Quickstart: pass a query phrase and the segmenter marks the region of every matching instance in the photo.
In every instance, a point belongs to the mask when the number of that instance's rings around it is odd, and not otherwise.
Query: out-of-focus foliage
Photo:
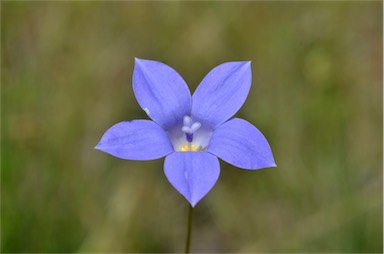
[[[187,203],[168,183],[163,173],[163,160],[148,162],[124,161],[93,149],[106,129],[120,121],[147,117],[135,100],[131,85],[134,57],[152,59],[164,62],[175,68],[185,79],[193,91],[207,72],[216,65],[230,60],[251,60],[254,79],[248,99],[236,116],[246,118],[263,132],[270,142],[278,167],[256,171],[240,170],[221,162],[222,171],[217,186],[196,206],[191,251],[213,252],[382,252],[382,2],[341,1],[337,2],[119,2],[31,2],[2,2],[1,15],[1,90],[1,236],[1,252],[183,252]]]

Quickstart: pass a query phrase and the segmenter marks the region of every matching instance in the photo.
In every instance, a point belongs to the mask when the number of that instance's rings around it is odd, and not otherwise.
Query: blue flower
[[[230,119],[241,107],[246,99],[250,89],[252,77],[250,62],[227,62],[216,67],[206,75],[192,96],[187,85],[183,79],[174,69],[160,62],[136,58],[133,76],[133,89],[138,103],[152,120],[137,120],[121,122],[107,130],[95,148],[122,159],[133,160],[152,160],[166,156],[164,164],[164,171],[167,178],[174,188],[179,192],[194,206],[210,191],[218,179],[220,172],[219,158],[226,162],[243,169],[258,169],[276,166],[271,149],[266,139],[258,129],[248,122],[239,118]]]

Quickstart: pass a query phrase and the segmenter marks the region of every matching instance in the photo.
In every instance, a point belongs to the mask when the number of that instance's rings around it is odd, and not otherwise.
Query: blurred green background
[[[382,252],[382,180],[382,127],[382,2],[140,2],[1,2],[1,22],[2,83],[1,92],[1,252],[94,252],[109,253],[148,252],[182,252],[184,247],[187,202],[168,182],[163,173],[163,159],[146,162],[121,160],[93,149],[106,129],[120,121],[147,117],[136,102],[131,85],[134,57],[157,60],[169,64],[182,75],[193,91],[207,72],[220,63],[235,60],[252,60],[253,83],[248,99],[236,116],[247,119],[261,130],[270,142],[278,167],[256,171],[241,170],[222,162],[220,179],[212,191],[196,206],[192,242],[192,252],[246,252],[250,253],[291,252]]]

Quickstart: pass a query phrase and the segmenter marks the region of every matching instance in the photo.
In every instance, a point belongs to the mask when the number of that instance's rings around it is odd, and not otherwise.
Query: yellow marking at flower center
[[[188,152],[192,151],[193,152],[200,151],[200,146],[196,145],[186,144],[184,145],[183,145],[179,147],[179,151],[184,152]]]

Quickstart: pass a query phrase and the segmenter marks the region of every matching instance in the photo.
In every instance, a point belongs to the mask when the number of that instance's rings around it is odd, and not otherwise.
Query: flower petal
[[[252,78],[251,67],[251,62],[229,62],[220,65],[211,70],[204,78],[194,93],[192,98],[193,102],[192,109],[192,117],[207,124],[212,128],[214,128],[227,120],[235,114],[241,107],[246,99],[250,89]]]
[[[181,124],[183,120],[183,116],[190,114],[191,106],[191,97],[189,89],[182,77],[172,68],[162,63],[156,61],[140,59],[136,58],[133,76],[133,89],[137,100],[139,104],[152,120],[153,120],[166,130],[173,126],[180,123]]]
[[[247,169],[259,169],[269,167],[274,167],[276,166],[272,152],[267,140],[259,130],[251,124],[243,119],[235,118],[219,126],[214,132],[210,141],[207,151],[217,156],[228,163],[240,168]]]
[[[137,160],[151,160],[160,158],[174,151],[167,135],[162,128],[155,123],[149,120],[134,120],[132,121],[121,122],[113,126],[106,131],[100,141],[95,148],[122,159]]]
[[[166,176],[175,189],[181,193],[189,202],[194,207],[213,187],[218,179],[220,172],[220,168],[218,160],[215,156],[205,152],[175,152],[166,157],[164,165],[164,171]]]

